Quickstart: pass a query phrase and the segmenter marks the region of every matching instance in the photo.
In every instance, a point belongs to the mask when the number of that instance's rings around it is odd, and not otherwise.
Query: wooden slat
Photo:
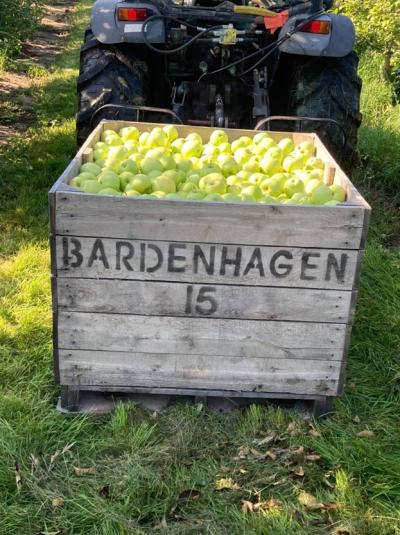
[[[363,229],[364,209],[356,207],[343,207],[276,205],[260,205],[172,201],[145,199],[130,197],[113,197],[71,192],[57,192],[57,211],[56,232],[60,235],[91,236],[152,240],[168,240],[175,238],[182,241],[216,243],[232,243],[261,245],[353,249],[359,249]]]
[[[220,355],[249,357],[336,360],[341,360],[346,330],[346,324],[237,320],[209,318],[158,317],[133,315],[69,312],[60,311],[58,324],[59,330],[59,347],[63,349],[76,349],[122,351],[133,351],[147,353],[161,353],[216,356]]]
[[[262,286],[272,286],[351,290],[358,262],[358,252],[349,250],[311,249],[245,246],[215,244],[106,239],[78,237],[63,237],[57,236],[57,273],[58,277],[96,278],[168,281],[202,283],[240,284]]]
[[[61,351],[61,376],[63,384],[72,385],[118,385],[125,386],[136,385],[158,387],[229,389],[251,392],[255,391],[286,392],[302,394],[335,395],[341,363],[310,360],[294,361],[290,359],[279,359],[247,358],[222,356],[218,358],[208,355],[145,354],[137,352],[118,353],[103,351]]]
[[[166,316],[200,316],[209,315],[214,318],[320,322],[347,323],[352,297],[352,292],[331,291],[290,288],[280,288],[218,285],[214,286],[191,285],[176,283],[110,280],[67,279],[58,278],[58,300],[60,309],[73,312],[93,312]],[[203,292],[207,299],[210,295],[215,305],[208,301],[198,304],[197,299]]]

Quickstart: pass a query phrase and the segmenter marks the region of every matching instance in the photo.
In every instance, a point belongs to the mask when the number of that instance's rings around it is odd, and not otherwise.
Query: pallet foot
[[[316,399],[313,403],[313,414],[314,418],[322,418],[328,416],[332,411],[333,402],[333,398],[331,397],[324,397],[322,398]]]
[[[62,386],[61,388],[60,403],[60,407],[62,411],[69,412],[79,412],[80,404],[80,391],[67,386]]]

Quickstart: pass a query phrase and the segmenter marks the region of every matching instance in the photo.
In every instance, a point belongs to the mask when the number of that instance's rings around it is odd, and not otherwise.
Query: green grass
[[[316,425],[319,435],[310,432],[309,425],[277,407],[253,406],[226,416],[207,411],[201,406],[173,406],[156,417],[133,405],[120,405],[112,415],[97,418],[67,417],[54,411],[58,392],[52,376],[47,197],[47,191],[74,153],[74,113],[77,52],[91,1],[80,0],[74,28],[61,58],[50,73],[37,72],[33,89],[35,125],[25,136],[13,140],[1,158],[0,176],[0,535],[33,535],[41,532],[77,535],[167,534],[264,535],[391,535],[400,534],[400,410],[400,358],[399,354],[400,312],[398,185],[400,142],[400,113],[390,105],[390,92],[378,78],[379,58],[370,58],[362,62],[364,123],[360,141],[364,167],[354,177],[374,208],[350,353],[346,391],[336,403],[333,417]],[[321,456],[320,460],[303,462],[305,477],[295,477],[290,459],[300,446]],[[273,498],[280,501],[257,512],[242,513],[242,500],[267,501]],[[304,490],[329,507],[312,511],[299,502]],[[216,480],[230,477],[240,488],[216,491]],[[257,451],[266,452],[269,448],[277,453],[276,459],[261,459]],[[77,476],[73,466],[95,469],[95,473]],[[275,436],[270,445],[256,444],[266,434]],[[368,438],[357,437],[357,433],[368,428],[375,434]],[[16,465],[23,482],[16,484]]]

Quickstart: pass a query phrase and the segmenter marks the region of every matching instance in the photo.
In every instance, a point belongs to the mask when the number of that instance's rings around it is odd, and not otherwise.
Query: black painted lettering
[[[168,272],[179,273],[185,272],[187,266],[176,266],[176,262],[186,262],[186,256],[182,256],[176,255],[175,249],[179,249],[184,250],[186,249],[186,244],[169,244],[168,253]]]
[[[306,274],[306,270],[317,269],[319,266],[316,264],[312,264],[308,262],[312,258],[318,258],[320,257],[320,253],[310,253],[306,252],[308,253],[303,253],[301,261],[301,272],[300,279],[303,280],[315,280],[317,277],[313,275],[308,275]]]
[[[140,272],[144,272],[145,270],[145,257],[146,245],[145,243],[141,243],[140,246]]]
[[[348,256],[345,252],[341,255],[340,266],[336,257],[333,253],[329,253],[327,260],[327,267],[325,277],[326,282],[331,280],[331,274],[332,268],[334,271],[338,282],[344,282],[344,279],[348,260]]]
[[[277,265],[278,260],[282,257],[288,260],[293,260],[293,255],[288,251],[282,250],[275,253],[272,257],[270,263],[270,270],[273,276],[279,278],[283,278],[289,275],[293,268],[292,264],[285,264],[281,263]]]
[[[206,316],[210,316],[216,312],[218,308],[218,304],[214,296],[206,294],[214,294],[218,291],[216,287],[201,287],[198,295],[196,300],[198,304],[196,305],[195,309],[198,314]],[[206,303],[210,306],[206,307],[200,305]]]
[[[63,254],[62,259],[64,268],[69,266],[69,245],[68,238],[64,237],[62,239],[62,246]]]
[[[216,246],[210,246],[209,251],[209,258],[207,259],[202,249],[199,245],[194,245],[193,263],[194,269],[194,273],[197,274],[199,270],[199,261],[200,259],[205,270],[208,275],[213,275],[215,266],[215,256]]]
[[[134,254],[134,249],[133,245],[129,242],[123,241],[116,241],[116,269],[119,270],[121,269],[121,259],[127,271],[133,271],[133,269],[129,261],[129,260],[133,258]],[[127,252],[124,254],[122,254],[122,249],[127,248]]]
[[[265,276],[264,268],[262,258],[261,252],[260,248],[255,248],[249,261],[243,273],[244,276],[248,274],[250,270],[254,269],[258,269],[260,276],[263,277]]]
[[[103,264],[104,268],[109,269],[109,263],[105,252],[104,245],[101,239],[96,239],[93,246],[88,262],[88,267],[92,267],[93,263],[96,261],[101,261]]]
[[[149,249],[155,252],[157,256],[157,261],[155,265],[151,267],[146,267],[146,272],[151,273],[152,273],[158,270],[161,266],[163,262],[163,255],[161,249],[157,246],[153,244],[147,244],[147,249]]]
[[[82,248],[81,243],[78,239],[74,238],[67,239],[65,236],[62,240],[63,252],[63,267],[71,267],[76,268],[81,266],[83,262],[83,257],[80,251]],[[73,244],[73,248],[69,251],[69,243]],[[70,262],[71,259],[70,254],[76,259],[72,262]]]
[[[187,288],[186,302],[185,313],[188,314],[192,314],[192,309],[193,291],[194,289],[192,285],[188,285]]]
[[[226,265],[235,265],[234,274],[235,278],[240,275],[240,271],[242,255],[242,249],[239,247],[236,248],[236,253],[235,258],[227,258],[228,252],[228,247],[224,246],[222,249],[221,258],[220,275],[226,275]]]

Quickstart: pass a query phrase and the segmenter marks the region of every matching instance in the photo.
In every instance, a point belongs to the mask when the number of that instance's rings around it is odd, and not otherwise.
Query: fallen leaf
[[[240,489],[240,485],[232,480],[232,478],[221,478],[215,482],[215,486],[216,490],[225,490],[227,489],[232,490],[236,490]]]
[[[301,464],[303,463],[305,458],[304,447],[303,448],[302,446],[297,449],[291,452],[290,455],[290,459],[293,463],[297,464]]]
[[[247,500],[243,500],[242,503],[242,511],[243,513],[254,512],[254,504],[251,502]]]
[[[261,459],[265,459],[265,454],[259,451],[254,448],[250,448],[250,453],[256,457],[256,458]]]
[[[274,486],[276,486],[286,483],[287,479],[286,478],[282,478],[282,479],[276,481],[271,484]]]
[[[265,445],[270,443],[274,441],[275,439],[275,435],[269,435],[262,439],[258,439],[253,441],[255,443],[259,446]]]
[[[269,450],[265,453],[265,457],[268,458],[272,459],[270,460],[275,460],[277,459],[277,455],[273,452]]]
[[[74,471],[77,476],[90,475],[96,474],[96,469],[94,466],[90,467],[80,467],[74,466]]]
[[[309,454],[305,456],[305,459],[308,461],[313,462],[317,461],[321,459],[321,456],[317,454]]]
[[[311,436],[316,437],[320,437],[321,435],[322,434],[318,431],[317,430],[312,422],[309,422],[309,427],[308,434]]]
[[[277,499],[271,498],[268,500],[259,502],[254,504],[254,509],[255,511],[260,510],[266,511],[267,510],[278,510],[282,509],[282,507],[283,503],[279,500]]]
[[[178,500],[183,501],[197,500],[200,496],[200,492],[195,489],[189,489],[182,491],[179,495]]]
[[[304,491],[303,491],[299,493],[298,499],[299,503],[305,507],[307,509],[311,511],[319,510],[324,508],[324,504],[318,502],[314,496]]]
[[[291,472],[292,474],[298,477],[304,477],[305,473],[303,467],[301,466],[297,466],[293,468],[292,467]]]
[[[291,436],[295,436],[301,434],[301,431],[297,423],[295,422],[290,422],[287,428],[287,431]]]
[[[16,486],[18,491],[21,489],[23,482],[22,476],[19,467],[19,463],[17,459],[15,462],[15,474]]]
[[[230,472],[230,468],[226,466],[221,466],[219,470],[219,473],[228,473]]]
[[[62,531],[59,530],[54,532],[40,531],[35,534],[36,535],[62,535]]]
[[[363,438],[367,438],[375,436],[375,433],[373,431],[366,429],[362,431],[361,431],[358,433],[357,434],[358,437]]]
[[[335,502],[326,502],[328,503],[324,503],[324,509],[327,510],[334,510],[338,508],[338,504]]]
[[[353,422],[357,424],[359,424],[361,421],[360,417],[357,415],[353,418]]]
[[[238,455],[237,459],[242,459],[246,457],[250,452],[250,450],[248,446],[243,446],[239,448]]]
[[[110,485],[107,484],[100,488],[98,493],[99,493],[100,496],[106,499],[110,497],[110,489],[111,491]]]
[[[61,497],[57,496],[52,499],[52,505],[55,509],[63,507],[64,503],[64,499]]]
[[[239,472],[242,474],[247,474],[248,472],[248,471],[242,468],[239,468]]]

